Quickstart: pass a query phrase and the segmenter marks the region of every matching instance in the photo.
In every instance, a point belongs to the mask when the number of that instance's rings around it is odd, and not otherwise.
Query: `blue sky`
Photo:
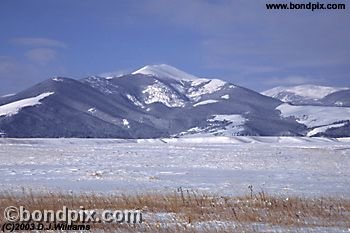
[[[29,1],[11,0],[2,0],[0,4],[0,94],[17,92],[29,86],[53,76],[62,76],[80,78],[90,75],[112,72],[117,74],[131,71],[148,64],[166,63],[198,76],[220,78],[259,91],[280,85],[317,84],[337,86],[349,86],[350,56],[350,17],[349,10],[299,11],[268,11],[265,7],[266,1],[226,0],[211,1],[199,0],[127,0],[83,0],[70,1],[66,0],[33,0]],[[297,2],[309,2],[301,0]]]

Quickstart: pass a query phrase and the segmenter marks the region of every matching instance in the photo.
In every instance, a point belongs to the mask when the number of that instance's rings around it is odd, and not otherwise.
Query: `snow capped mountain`
[[[120,76],[117,78],[108,79],[100,77],[94,76],[83,79],[83,82],[89,84],[91,87],[96,88],[108,95],[126,93],[122,95],[139,107],[144,108],[149,104],[160,103],[170,108],[183,107],[189,102],[198,102],[205,96],[222,90],[228,83],[218,79],[209,79],[199,78],[173,67],[168,65],[163,64],[161,65],[146,66],[128,75]],[[130,85],[133,85],[133,93],[129,93],[127,89],[130,89]],[[231,84],[228,88],[234,88],[235,86]],[[136,85],[130,84],[131,81],[137,84]]]
[[[265,95],[282,100],[280,101],[296,104],[314,104],[319,102],[323,98],[332,93],[347,89],[348,88],[330,87],[326,86],[308,85],[301,85],[297,86],[287,87],[280,86],[282,87],[276,87],[261,93]]]
[[[144,99],[145,104],[159,102],[164,104],[169,107],[181,107],[185,106],[186,98],[194,102],[199,101],[204,96],[219,91],[227,83],[218,79],[210,79],[200,78],[187,73],[176,68],[165,64],[161,64],[159,65],[152,65],[146,66],[132,73],[134,75],[139,75],[138,78],[143,77],[139,74],[156,79],[154,84],[147,86],[142,92],[148,95]]]
[[[277,87],[264,92],[263,93],[267,95],[272,96],[277,95],[282,92],[287,92],[300,96],[307,98],[314,99],[320,99],[334,92],[341,90],[342,88],[329,87],[325,86],[307,85],[298,85],[300,86],[286,87]]]
[[[178,69],[169,65],[165,64],[160,64],[158,65],[148,65],[141,68],[131,73],[134,74],[140,74],[154,76],[160,78],[164,78],[178,80],[195,80],[199,78]]]
[[[349,94],[346,90],[324,87],[302,86],[265,92],[265,94],[282,99],[303,100],[303,106],[295,106],[219,79],[206,79],[197,77],[168,65],[163,64],[146,66],[132,73],[115,77],[108,77],[92,76],[78,80],[60,77],[54,77],[38,84],[14,95],[0,97],[0,132],[7,137],[100,137],[135,138],[178,137],[198,135],[232,136],[237,135],[284,136],[296,135],[305,136],[350,136],[350,109],[339,106],[346,106]],[[332,106],[339,103],[338,107],[321,106],[305,106],[306,101],[317,101],[318,105],[328,102]]]

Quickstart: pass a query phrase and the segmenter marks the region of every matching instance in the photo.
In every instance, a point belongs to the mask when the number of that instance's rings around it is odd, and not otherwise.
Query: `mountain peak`
[[[166,64],[159,64],[155,65],[147,65],[133,72],[132,74],[139,74],[150,75],[155,76],[159,78],[165,78],[179,80],[195,80],[200,78],[195,76],[194,76],[176,68]]]

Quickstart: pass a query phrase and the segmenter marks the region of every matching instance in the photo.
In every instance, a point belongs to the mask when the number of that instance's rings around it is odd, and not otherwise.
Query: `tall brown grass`
[[[175,192],[166,194],[152,193],[131,196],[123,195],[77,194],[55,193],[36,194],[26,191],[19,195],[14,195],[10,192],[4,192],[0,194],[0,224],[5,222],[2,212],[7,206],[23,206],[28,210],[59,210],[66,206],[71,209],[78,209],[83,205],[85,209],[134,210],[142,210],[144,223],[139,224],[107,224],[97,223],[90,225],[94,231],[103,230],[109,232],[215,232],[257,232],[263,229],[305,229],[319,227],[323,228],[334,227],[341,229],[350,229],[350,199],[344,198],[325,197],[315,198],[287,197],[274,196],[261,192],[257,194],[237,197],[210,195],[180,188]],[[158,215],[163,215],[163,219],[159,219]]]

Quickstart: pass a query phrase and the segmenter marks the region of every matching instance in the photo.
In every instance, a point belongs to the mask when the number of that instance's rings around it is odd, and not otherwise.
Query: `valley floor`
[[[4,192],[8,191],[13,195],[20,195],[25,190],[30,190],[35,194],[50,192],[114,195],[126,194],[132,196],[159,193],[166,195],[182,190],[216,196],[227,196],[232,197],[243,196],[262,192],[283,198],[288,197],[318,198],[323,197],[340,198],[350,198],[350,139],[301,138],[285,137],[219,137],[215,138],[193,138],[138,140],[100,139],[0,139],[0,191]],[[334,231],[347,231],[347,228],[332,226]],[[326,227],[325,231],[332,230]]]

